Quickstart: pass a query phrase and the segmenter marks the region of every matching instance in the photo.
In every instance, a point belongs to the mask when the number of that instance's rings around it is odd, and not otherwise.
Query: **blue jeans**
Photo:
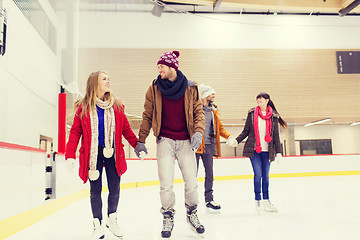
[[[254,150],[254,157],[250,158],[253,169],[254,175],[254,184],[255,200],[261,200],[261,188],[263,195],[263,199],[269,199],[269,174],[270,168],[269,153],[267,152],[262,152],[258,153]]]
[[[117,172],[116,168],[114,155],[110,158],[105,158],[103,155],[103,146],[99,146],[98,150],[97,167],[96,167],[100,174],[99,178],[94,181],[90,181],[90,199],[93,216],[93,218],[98,218],[101,222],[102,218],[102,200],[101,196],[102,186],[102,177],[103,167],[105,167],[108,186],[109,191],[108,200],[108,212],[107,210],[108,215],[117,211],[118,204],[119,200],[120,188],[120,177]]]

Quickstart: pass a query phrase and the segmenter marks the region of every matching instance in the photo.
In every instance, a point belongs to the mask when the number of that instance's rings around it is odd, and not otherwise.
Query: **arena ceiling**
[[[179,13],[183,12],[197,14],[261,14],[265,15],[270,14],[318,15],[319,16],[337,15],[340,17],[360,16],[360,0],[169,0],[165,1],[155,0],[80,0],[79,7],[80,11],[121,12],[155,12],[160,17],[163,12],[172,13]],[[326,124],[333,122],[347,124],[351,122],[359,121],[358,114],[353,116],[339,116]],[[297,118],[286,118],[289,121],[302,124],[321,119],[319,118]],[[128,114],[128,119],[137,122],[141,119],[141,111],[129,111]],[[223,123],[231,125],[234,123],[243,125],[244,119],[240,119],[224,118]],[[71,124],[73,118],[72,111],[72,97],[68,102],[68,114],[67,123]],[[61,1],[52,1],[56,3],[57,8],[61,8]],[[226,104],[221,105],[226,107]],[[64,0],[63,2],[71,0]]]
[[[173,13],[184,12],[203,14],[274,14],[298,14],[321,15],[337,15],[341,16],[350,15],[360,15],[360,0],[168,0],[164,1],[158,0],[79,0],[79,4],[80,10],[97,11],[141,12],[154,12],[159,15],[163,12]],[[64,7],[71,0],[48,0],[55,8],[60,9]]]

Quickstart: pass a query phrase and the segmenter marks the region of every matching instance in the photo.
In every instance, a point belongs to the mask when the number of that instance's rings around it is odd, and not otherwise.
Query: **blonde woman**
[[[89,178],[90,182],[90,199],[93,218],[94,229],[91,239],[104,239],[104,225],[117,237],[122,237],[121,231],[117,223],[117,210],[119,199],[121,175],[125,173],[127,169],[122,141],[122,136],[124,136],[131,146],[135,148],[137,144],[137,138],[131,129],[124,112],[124,107],[119,99],[114,96],[110,90],[110,80],[107,73],[100,71],[90,73],[90,75],[87,81],[86,94],[84,98],[75,104],[76,111],[73,124],[71,128],[65,156],[68,167],[73,170],[76,157],[76,151],[81,137],[81,143],[79,159],[79,175],[85,184]],[[102,201],[101,197],[102,183],[102,175],[103,167],[105,167],[109,191],[108,202],[107,216],[104,224],[102,214]]]

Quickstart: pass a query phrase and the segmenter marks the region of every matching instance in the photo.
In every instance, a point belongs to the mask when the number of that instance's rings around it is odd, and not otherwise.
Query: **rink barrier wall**
[[[71,175],[66,171],[64,155],[59,154],[56,161],[57,165],[57,175],[61,176],[57,182],[57,199],[47,201],[42,204],[4,219],[0,221],[0,239],[4,239],[27,227],[72,204],[90,195],[88,184],[82,184],[76,173]],[[301,177],[334,176],[356,175],[360,175],[360,154],[352,154],[350,155],[329,155],[299,156],[283,157],[282,164],[272,164],[270,178]],[[121,190],[125,189],[159,185],[157,174],[155,158],[142,160],[136,159],[128,159],[128,172],[122,176]],[[214,158],[214,180],[218,181],[225,180],[253,179],[251,165],[248,158],[240,158]],[[41,155],[46,155],[44,151],[34,148],[0,142],[0,155],[12,154],[16,155],[16,152],[33,152],[38,159]],[[183,183],[180,171],[175,166],[175,178],[174,183]],[[198,182],[204,181],[204,171],[201,163],[199,166]],[[103,192],[108,192],[107,186],[103,186]],[[28,156],[33,159],[33,154],[23,155]],[[7,165],[12,161],[5,161]],[[5,184],[11,185],[11,181]],[[12,160],[16,160],[15,156]],[[8,166],[0,166],[3,168]],[[5,168],[3,172],[7,172]]]

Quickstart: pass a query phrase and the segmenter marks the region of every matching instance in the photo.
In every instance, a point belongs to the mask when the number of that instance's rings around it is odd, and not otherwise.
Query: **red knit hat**
[[[160,64],[166,65],[166,66],[174,68],[176,70],[178,70],[179,65],[178,58],[180,54],[179,51],[174,51],[172,52],[166,52],[162,55],[157,63],[157,65]]]

